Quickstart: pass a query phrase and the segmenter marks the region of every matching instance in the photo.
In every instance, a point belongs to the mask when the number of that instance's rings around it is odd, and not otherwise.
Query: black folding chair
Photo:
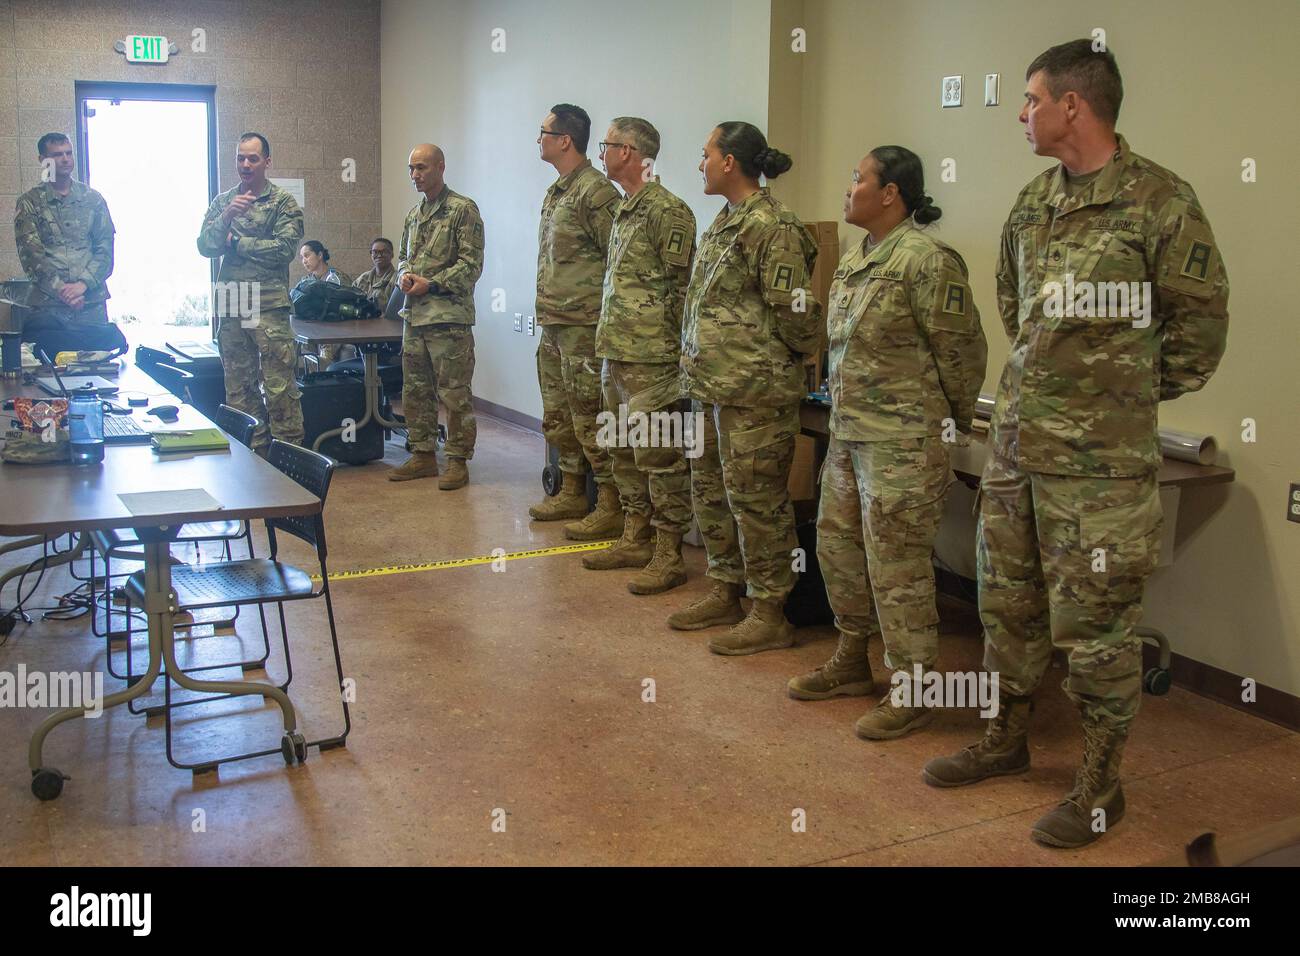
[[[192,611],[210,607],[275,604],[278,610],[287,677],[281,688],[286,689],[292,679],[292,667],[284,608],[284,602],[324,597],[343,713],[343,729],[339,734],[310,741],[299,740],[292,750],[286,742],[281,747],[188,763],[178,763],[173,753],[172,710],[179,705],[172,702],[170,675],[163,674],[167,760],[175,767],[202,773],[223,763],[281,753],[288,764],[305,759],[306,748],[315,746],[321,751],[344,745],[351,726],[327,571],[327,551],[322,513],[301,517],[273,517],[265,520],[270,551],[269,558],[224,562],[202,568],[184,567],[172,569],[172,584],[178,611]],[[323,511],[335,463],[327,456],[273,439],[267,461],[321,500]],[[314,588],[309,573],[279,560],[277,532],[287,533],[316,548],[321,580],[320,590]],[[143,605],[144,571],[130,575],[126,587],[129,602]],[[208,702],[229,698],[230,694],[216,694],[181,703]]]

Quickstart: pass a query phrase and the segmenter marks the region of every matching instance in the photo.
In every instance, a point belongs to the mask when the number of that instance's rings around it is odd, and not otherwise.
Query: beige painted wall
[[[227,0],[213,3],[206,0],[0,0],[0,209],[13,210],[17,194],[40,181],[35,142],[45,131],[60,130],[73,134],[74,80],[214,84],[216,88],[220,189],[234,186],[235,137],[248,128],[265,133],[272,145],[272,176],[306,180],[305,236],[322,240],[331,251],[333,264],[354,275],[370,267],[367,247],[379,228],[379,4],[373,0]],[[130,33],[162,34],[182,50],[164,66],[129,65],[112,45]],[[0,278],[21,275],[11,228],[0,229]],[[192,52],[191,39],[194,28],[206,30],[207,53]],[[343,182],[342,159],[356,159],[356,182]]]
[[[802,172],[800,212],[806,217],[838,219],[850,169],[869,148],[890,142],[909,146],[925,160],[928,189],[945,212],[937,231],[966,257],[990,344],[989,391],[994,387],[1008,346],[994,307],[993,271],[1000,228],[1020,187],[1049,163],[1030,154],[1017,121],[1026,64],[1044,48],[1103,27],[1123,73],[1126,93],[1119,128],[1135,150],[1178,173],[1196,188],[1219,240],[1231,281],[1231,324],[1227,354],[1216,376],[1203,391],[1162,406],[1162,424],[1218,436],[1222,462],[1238,472],[1235,484],[1184,493],[1174,567],[1157,572],[1148,590],[1147,621],[1169,632],[1177,652],[1297,695],[1300,687],[1300,526],[1284,521],[1289,481],[1300,481],[1300,336],[1297,332],[1294,161],[1300,153],[1300,128],[1278,98],[1292,87],[1295,37],[1300,36],[1300,6],[1292,0],[1257,0],[1242,8],[1227,8],[1213,0],[1096,1],[1086,6],[1037,0],[866,2],[862,0],[805,0],[809,48],[803,63],[803,134],[808,153]],[[939,109],[940,78],[953,73],[966,77],[965,106]],[[982,107],[983,75],[994,71],[1002,75],[1002,105]],[[1242,183],[1241,162],[1247,156],[1258,162],[1258,183]],[[957,182],[940,182],[940,162],[956,159]],[[1257,422],[1258,442],[1241,441],[1243,418]],[[862,231],[843,225],[842,243],[859,240]]]
[[[472,4],[443,0],[383,0],[381,23],[384,191],[383,223],[396,240],[405,214],[418,197],[401,172],[412,144],[432,139],[448,151],[447,184],[477,201],[485,221],[486,267],[477,287],[475,395],[534,417],[542,415],[534,359],[538,338],[512,332],[513,313],[534,311],[538,219],[544,194],[556,174],[538,158],[537,129],[552,105],[570,101],[588,110],[594,126],[588,155],[600,169],[596,143],[603,138],[610,119],[618,115],[641,115],[656,125],[663,141],[657,169],[664,185],[691,204],[702,232],[723,203],[703,195],[697,166],[704,141],[716,122],[739,118],[763,126],[767,118],[769,7],[767,0],[667,0],[651,4],[630,0],[595,3],[578,0],[481,0]],[[493,289],[505,290],[506,311],[491,311]],[[492,30],[504,29],[505,53],[492,52]]]

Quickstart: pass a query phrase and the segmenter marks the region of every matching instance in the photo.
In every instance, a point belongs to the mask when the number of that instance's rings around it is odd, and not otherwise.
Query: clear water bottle
[[[104,441],[103,408],[98,395],[75,395],[71,398],[68,412],[71,460],[73,464],[94,464],[102,462],[104,457]]]

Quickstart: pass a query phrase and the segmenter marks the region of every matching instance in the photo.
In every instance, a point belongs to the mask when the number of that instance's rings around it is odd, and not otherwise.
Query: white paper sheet
[[[208,512],[222,509],[223,505],[215,499],[204,489],[173,490],[127,493],[122,493],[117,496],[132,515],[139,516]]]

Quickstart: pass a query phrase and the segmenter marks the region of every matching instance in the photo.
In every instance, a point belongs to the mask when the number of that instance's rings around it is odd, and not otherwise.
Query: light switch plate
[[[984,98],[984,106],[996,106],[999,102],[999,74],[994,73],[985,75]]]
[[[529,314],[526,318],[526,331],[529,336],[535,336],[536,332],[536,325],[535,316]]]
[[[515,313],[513,321],[513,331],[518,332],[522,332],[523,328],[523,313]]]
[[[1288,520],[1295,522],[1300,522],[1300,484],[1291,484],[1289,493],[1288,516]]]
[[[960,107],[962,102],[962,76],[947,76],[943,78],[941,94],[941,104],[942,108]]]

